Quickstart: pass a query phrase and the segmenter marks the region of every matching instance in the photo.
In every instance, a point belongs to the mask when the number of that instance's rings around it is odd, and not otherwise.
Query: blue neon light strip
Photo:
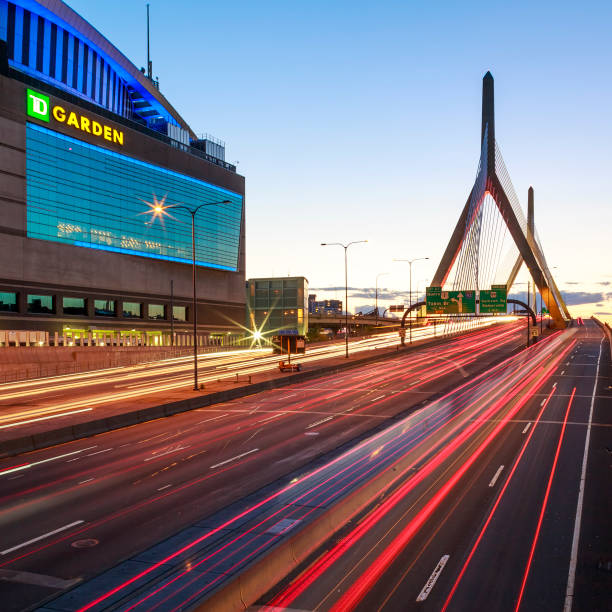
[[[194,264],[193,263],[192,259],[183,258],[153,254],[124,248],[100,245],[84,242],[76,241],[71,244],[83,247],[100,250],[115,252],[125,254],[133,255],[155,259],[159,259],[182,263]],[[230,271],[236,271],[236,268],[214,264],[207,262],[201,262],[196,260],[196,265],[206,267]]]
[[[129,156],[115,152],[105,148],[85,142],[31,122],[27,122],[27,126],[36,131],[51,135],[56,138],[90,149],[100,152],[107,156],[125,160],[132,164],[138,165],[146,168],[161,171],[165,174],[183,179],[194,183],[199,186],[203,185],[216,191],[235,197],[242,199],[241,195],[230,190],[184,174],[145,162]]]

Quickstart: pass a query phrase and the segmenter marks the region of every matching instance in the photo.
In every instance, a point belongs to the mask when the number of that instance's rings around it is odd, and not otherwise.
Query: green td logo
[[[49,97],[43,94],[27,89],[27,113],[28,115],[43,121],[50,122],[50,110]]]

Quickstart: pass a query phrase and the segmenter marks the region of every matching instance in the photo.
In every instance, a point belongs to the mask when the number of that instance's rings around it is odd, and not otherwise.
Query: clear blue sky
[[[355,246],[351,253],[350,286],[373,288],[377,272],[391,272],[379,281],[392,294],[407,289],[407,269],[391,259],[428,256],[432,259],[414,268],[413,282],[431,278],[475,177],[479,152],[482,75],[490,69],[496,81],[496,136],[523,207],[529,185],[535,187],[536,223],[547,257],[569,302],[583,301],[574,313],[612,313],[612,47],[610,2],[363,2],[358,0],[293,2],[238,0],[228,2],[151,0],[152,61],[163,92],[196,132],[207,132],[226,140],[228,161],[236,161],[247,182],[247,276],[304,275],[317,289],[344,284],[342,251],[319,247],[320,242],[368,239],[369,244]],[[103,33],[138,66],[146,65],[145,0],[69,0],[69,4]],[[354,304],[373,303],[364,297]]]

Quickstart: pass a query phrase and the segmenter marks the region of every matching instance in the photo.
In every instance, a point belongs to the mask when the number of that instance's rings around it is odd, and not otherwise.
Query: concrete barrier
[[[607,339],[608,343],[610,359],[612,363],[612,330],[608,324],[601,321],[595,317],[592,318],[596,323],[602,330]]]
[[[242,612],[296,568],[321,545],[341,529],[350,520],[363,510],[375,499],[406,477],[414,458],[409,454],[400,459],[391,470],[385,470],[362,487],[333,504],[323,513],[311,522],[306,524],[263,554],[217,589],[204,602],[192,609],[204,612]]]

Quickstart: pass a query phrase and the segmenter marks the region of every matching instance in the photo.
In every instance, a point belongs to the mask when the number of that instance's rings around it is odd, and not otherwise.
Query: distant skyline
[[[610,113],[612,45],[609,34],[612,6],[607,2],[516,2],[427,3],[349,1],[296,3],[237,0],[231,3],[152,0],[151,5],[151,57],[161,91],[197,133],[209,132],[227,142],[227,157],[246,178],[247,276],[304,275],[320,298],[343,298],[344,271],[341,251],[320,247],[320,242],[368,239],[369,243],[350,248],[349,284],[356,289],[349,308],[371,305],[377,273],[390,272],[378,282],[385,296],[378,301],[386,307],[408,291],[408,268],[392,259],[429,256],[413,268],[413,285],[431,279],[476,175],[479,154],[481,77],[490,69],[496,81],[496,136],[524,210],[528,186],[535,188],[535,221],[549,264],[574,316],[595,314],[612,322],[612,118]],[[69,0],[69,5],[91,23],[139,67],[146,64],[146,2]],[[529,276],[523,269],[517,281],[525,282]]]

